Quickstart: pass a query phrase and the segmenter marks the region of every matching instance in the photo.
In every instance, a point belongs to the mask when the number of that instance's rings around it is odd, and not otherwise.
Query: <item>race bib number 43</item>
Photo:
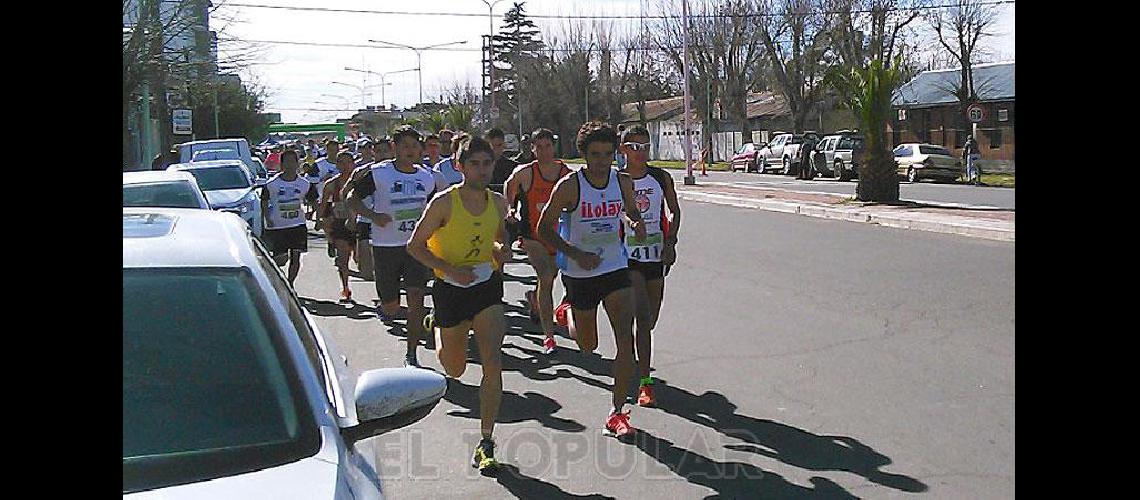
[[[417,222],[422,214],[422,208],[415,208],[413,209],[408,209],[396,210],[394,214],[394,219],[397,224],[398,222],[398,230],[402,232],[413,232]]]

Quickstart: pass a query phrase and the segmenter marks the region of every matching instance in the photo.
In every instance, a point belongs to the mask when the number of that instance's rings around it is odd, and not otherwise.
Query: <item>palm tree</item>
[[[887,65],[880,59],[872,60],[866,68],[852,68],[845,72],[838,70],[831,72],[827,78],[830,83],[845,99],[846,105],[854,111],[866,138],[866,159],[859,167],[856,199],[860,201],[879,202],[897,202],[899,198],[899,187],[896,164],[886,142],[886,125],[892,112],[891,101],[893,94],[902,85],[901,57],[897,56]]]
[[[474,109],[469,106],[458,104],[454,104],[442,111],[445,121],[449,128],[455,131],[471,131],[472,123],[474,116]]]

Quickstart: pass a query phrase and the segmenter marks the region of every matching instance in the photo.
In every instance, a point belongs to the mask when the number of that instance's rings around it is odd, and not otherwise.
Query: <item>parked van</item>
[[[220,139],[187,142],[178,145],[179,163],[189,163],[196,160],[195,153],[212,150],[230,150],[236,152],[238,158],[246,165],[250,172],[256,172],[259,178],[264,169],[259,169],[252,158],[250,146],[246,138],[226,138]],[[210,153],[207,155],[217,156],[217,153]],[[215,160],[224,158],[211,158]]]

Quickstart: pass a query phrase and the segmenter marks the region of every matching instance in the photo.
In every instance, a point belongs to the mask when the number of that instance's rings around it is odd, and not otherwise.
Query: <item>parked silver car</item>
[[[429,414],[446,391],[445,377],[427,369],[389,368],[364,371],[355,381],[349,378],[348,362],[318,328],[262,245],[239,218],[229,213],[187,209],[123,208],[123,495],[131,499],[383,498],[372,437],[411,424]]]
[[[922,179],[931,178],[950,182],[954,182],[965,173],[961,161],[945,148],[937,145],[921,143],[904,143],[897,145],[893,152],[894,158],[898,166],[898,174],[905,177],[908,182],[917,182]]]
[[[188,172],[194,176],[213,209],[235,213],[248,223],[258,237],[261,237],[263,226],[260,189],[267,181],[255,178],[254,174],[238,159],[172,164],[167,170]]]
[[[199,187],[195,177],[189,173],[180,171],[134,171],[123,173],[123,207],[154,207],[211,209],[204,194]]]

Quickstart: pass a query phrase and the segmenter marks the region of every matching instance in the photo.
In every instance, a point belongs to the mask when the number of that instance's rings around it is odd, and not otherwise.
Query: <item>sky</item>
[[[371,39],[418,47],[449,44],[441,49],[420,51],[424,100],[437,100],[442,92],[457,85],[469,84],[478,89],[481,84],[481,37],[489,32],[488,8],[484,0],[417,0],[411,3],[388,0],[324,0],[318,3],[301,0],[213,0],[219,11],[211,18],[211,28],[224,37],[256,42],[261,51],[255,63],[240,72],[243,79],[263,85],[269,94],[265,111],[281,113],[284,123],[318,123],[351,116],[361,105],[393,104],[405,108],[419,101],[418,71],[401,71],[417,67],[416,53],[410,49],[295,45],[268,42],[293,42],[381,47]],[[583,15],[637,16],[646,2],[647,12],[656,13],[660,0],[528,0],[524,6],[528,15]],[[1014,60],[1014,4],[998,5],[1000,14],[992,30],[999,36],[992,37],[987,45],[999,60]],[[471,16],[407,15],[277,9],[253,6],[264,6],[430,13],[463,13]],[[567,22],[559,19],[533,19],[544,33],[560,33]],[[515,0],[499,0],[493,7],[495,29]],[[636,28],[638,21],[633,19],[610,20],[615,30]],[[349,70],[345,67],[377,73],[400,72],[383,76],[384,86],[379,75]]]

